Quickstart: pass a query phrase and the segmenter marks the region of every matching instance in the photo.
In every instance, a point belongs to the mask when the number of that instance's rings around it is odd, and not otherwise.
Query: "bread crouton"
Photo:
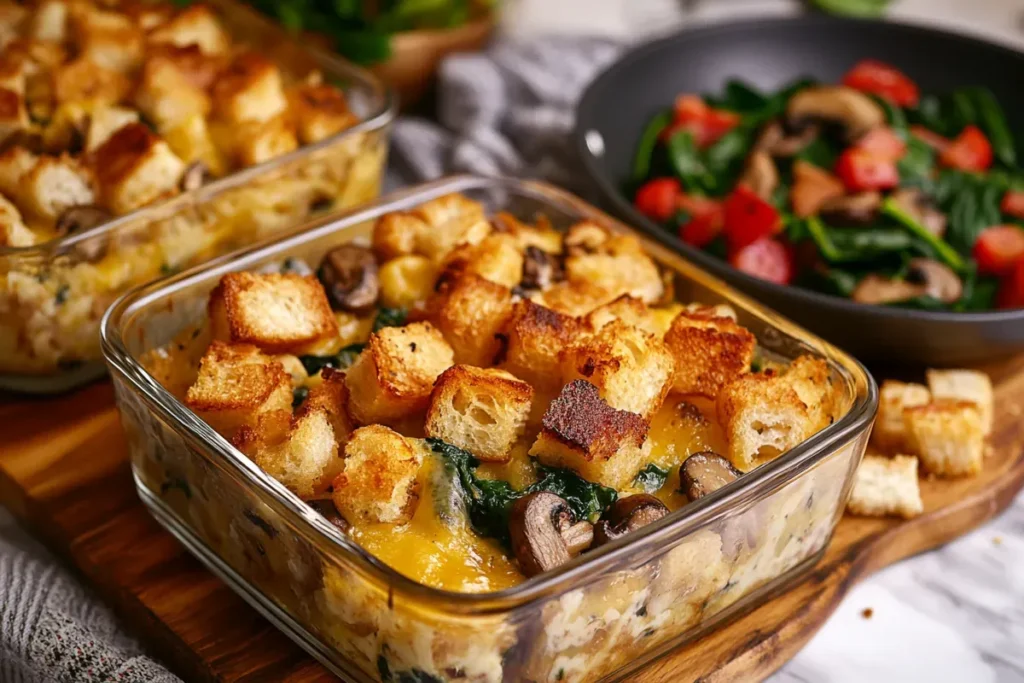
[[[696,313],[682,312],[674,320],[664,338],[665,343],[675,360],[674,391],[685,394],[695,394],[715,398],[725,385],[749,372],[756,346],[756,339],[754,335],[728,318],[716,317]]]
[[[560,360],[563,383],[582,378],[597,387],[602,398],[613,408],[637,414],[649,421],[661,406],[672,385],[674,364],[672,356],[663,342],[652,335],[619,321],[613,321],[591,336],[582,337],[560,352]]]
[[[88,102],[97,105],[115,105],[126,99],[132,86],[130,80],[122,73],[101,67],[84,56],[79,57],[56,68],[53,73],[53,95],[56,103]]]
[[[237,124],[233,135],[234,141],[231,146],[232,155],[240,166],[253,166],[298,149],[298,141],[289,118],[284,114],[262,121],[250,121]]]
[[[932,398],[929,389],[923,385],[889,380],[885,380],[880,387],[878,412],[870,437],[871,443],[881,451],[892,453],[906,449],[907,445],[903,414],[904,409],[928,404]]]
[[[545,465],[572,469],[587,480],[621,490],[633,480],[644,459],[648,425],[640,415],[612,408],[600,397],[597,387],[584,380],[575,380],[565,386],[544,414],[541,431],[529,452]]]
[[[725,385],[716,398],[716,412],[728,442],[728,458],[739,469],[745,472],[773,459],[810,437],[816,430],[813,416],[792,385],[784,376],[771,372],[745,374]]]
[[[639,240],[631,235],[615,234],[592,222],[586,221],[570,227],[565,237],[564,244],[566,252],[565,268],[567,280],[587,282],[613,292],[614,298],[627,293],[648,303],[658,302],[664,292],[664,286],[659,269],[645,252]]]
[[[94,152],[91,165],[98,179],[100,203],[115,214],[124,214],[164,197],[170,196],[177,192],[180,179],[186,166],[170,149],[164,141],[157,137],[142,123],[132,123],[120,128]]]
[[[464,273],[471,273],[511,289],[517,286],[522,278],[524,258],[517,246],[514,238],[508,235],[498,233],[489,235],[476,244],[467,244],[456,247],[446,255],[443,261],[439,278],[441,282],[452,280]]]
[[[988,375],[983,372],[970,370],[935,370],[929,369],[926,374],[931,396],[936,399],[952,399],[972,401],[977,405],[981,416],[984,432],[987,436],[992,430],[994,397],[991,381]]]
[[[506,349],[503,367],[516,376],[529,382],[535,389],[546,391],[558,387],[561,383],[560,352],[574,341],[583,325],[573,318],[527,300],[513,304],[511,315],[505,326]]]
[[[804,355],[793,360],[783,374],[784,380],[789,383],[806,406],[812,421],[812,433],[823,429],[834,422],[837,418],[839,396],[834,387],[833,378],[827,362],[823,358]]]
[[[535,247],[549,254],[561,254],[562,248],[563,234],[551,227],[548,221],[539,218],[536,225],[525,223],[509,212],[500,212],[494,216],[495,229],[511,235],[517,240],[520,250],[525,252],[529,247]]]
[[[26,61],[19,59],[9,59],[0,57],[0,88],[14,92],[24,98],[26,90],[27,74]]]
[[[439,376],[431,394],[425,425],[426,435],[467,450],[481,461],[506,462],[510,459],[512,448],[524,431],[534,391],[530,385],[501,370],[495,369],[483,369],[465,365],[456,365]]]
[[[194,4],[187,7],[155,29],[149,35],[149,41],[154,44],[170,44],[180,47],[195,45],[206,55],[222,55],[227,53],[231,46],[229,37],[221,25],[214,11],[206,5]]]
[[[619,293],[588,281],[563,281],[555,284],[533,298],[537,302],[560,313],[574,317],[583,317],[588,315],[596,309],[609,303],[618,297]]]
[[[66,42],[68,29],[68,3],[64,0],[43,0],[36,7],[29,24],[29,34],[33,39],[62,43]]]
[[[501,333],[512,312],[512,296],[510,290],[500,285],[473,274],[467,274],[447,284],[428,303],[429,317],[453,349],[455,363],[485,367],[495,364],[502,347]]]
[[[236,343],[248,343],[274,353],[300,353],[326,339],[336,337],[338,333],[337,324],[322,286],[313,276],[303,276],[293,273],[264,273],[237,272],[225,275],[211,294],[208,309],[213,338]]]
[[[257,53],[251,52],[237,56],[220,75],[212,87],[215,116],[228,123],[239,123],[249,121],[268,121],[286,112],[287,103],[282,85],[281,73],[276,65]]]
[[[348,413],[349,394],[345,382],[345,373],[326,366],[321,371],[322,382],[310,390],[306,399],[298,409],[297,415],[301,416],[311,412],[321,411],[326,414],[334,431],[335,440],[342,445],[346,443],[355,427]]]
[[[642,330],[647,333],[658,336],[662,336],[660,327],[654,314],[642,300],[628,295],[624,295],[614,300],[596,308],[588,314],[586,320],[591,330],[595,332],[614,321],[620,321],[625,324]]]
[[[163,137],[174,154],[187,163],[202,162],[210,174],[216,177],[224,176],[228,169],[225,157],[213,142],[206,119],[200,113],[185,117],[163,131]]]
[[[416,254],[416,248],[421,235],[429,230],[430,226],[420,217],[404,212],[392,212],[380,216],[375,223],[372,236],[372,246],[379,260],[383,262],[402,256]]]
[[[380,267],[378,275],[380,290],[379,303],[385,307],[410,309],[420,307],[434,294],[437,277],[437,268],[433,261],[425,257],[413,254],[409,254],[388,260]]]
[[[984,445],[984,428],[980,412],[975,402],[950,399],[934,399],[930,404],[904,408],[903,415],[909,451],[919,457],[925,470],[933,475],[952,477],[977,474],[982,468]]]
[[[27,128],[29,124],[29,119],[24,99],[21,95],[14,91],[4,88],[0,88],[0,142],[4,141],[11,136]]]
[[[410,520],[415,512],[419,496],[418,473],[424,457],[424,450],[415,446],[401,435],[382,425],[371,425],[355,430],[344,450],[344,469],[334,481],[332,499],[338,511],[346,520],[398,524]]]
[[[918,480],[918,458],[899,454],[892,458],[874,455],[865,455],[856,472],[852,491],[847,504],[847,511],[853,514],[868,516],[897,516],[909,519],[922,513],[923,509]]]
[[[175,13],[174,4],[162,2],[154,2],[150,0],[121,0],[118,5],[118,9],[131,19],[142,31],[149,32],[171,19]]]
[[[334,434],[329,415],[323,410],[308,410],[291,419],[287,412],[279,412],[262,415],[255,428],[242,427],[233,442],[240,450],[250,456],[259,467],[303,499],[310,499],[326,491],[344,466]],[[273,422],[289,424],[287,431],[280,435],[280,427]]]
[[[38,156],[19,144],[0,152],[0,192],[7,197],[17,199],[22,177],[35,166],[38,160]]]
[[[86,138],[86,151],[94,151],[105,142],[122,127],[139,121],[139,115],[137,110],[113,106],[104,106],[96,109],[90,117]]]
[[[58,158],[46,156],[40,157],[36,164],[20,179],[18,194],[22,208],[28,213],[48,222],[54,221],[66,209],[71,206],[93,204],[95,200],[92,175],[70,156],[64,155]]]
[[[334,86],[326,84],[303,84],[292,88],[287,92],[290,114],[295,123],[299,137],[304,144],[319,142],[358,123],[358,117],[350,111],[343,92]]]
[[[420,322],[401,327],[386,327],[371,335],[367,346],[347,372],[346,381],[350,396],[350,413],[359,424],[383,423],[387,424],[426,410],[434,383],[438,376],[453,364],[453,352],[440,332],[428,322]]]
[[[0,246],[19,247],[31,246],[39,241],[38,235],[26,226],[16,206],[0,194]]]
[[[141,63],[144,50],[144,34],[128,17],[117,11],[107,11],[93,7],[79,8],[72,15],[71,26],[72,38],[78,49],[78,57],[86,59],[102,68],[125,74],[129,74],[135,71]]]
[[[134,95],[134,102],[145,116],[155,124],[158,130],[163,131],[190,116],[196,115],[205,116],[209,113],[211,106],[210,98],[204,90],[194,85],[186,75],[182,73],[174,63],[160,54],[149,56],[144,62]]]
[[[260,414],[276,410],[291,411],[292,391],[290,379],[283,367],[251,345],[230,345],[214,341],[201,359],[198,376],[186,393],[186,404],[219,433],[229,438],[242,426],[256,426]]]
[[[227,56],[222,56],[205,54],[197,45],[179,46],[171,44],[153,45],[146,55],[151,59],[159,58],[165,62],[174,66],[176,70],[191,86],[204,92],[210,90],[220,73],[227,65]]]

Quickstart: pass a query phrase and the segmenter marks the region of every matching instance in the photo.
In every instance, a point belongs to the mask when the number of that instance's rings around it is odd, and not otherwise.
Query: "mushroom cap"
[[[567,502],[555,494],[545,491],[540,491],[526,495],[515,502],[512,507],[509,520],[509,530],[513,552],[524,574],[529,578],[569,562],[571,555],[561,532],[573,525],[573,514]]]
[[[706,451],[690,455],[682,464],[679,471],[680,479],[680,489],[691,502],[695,501],[736,480],[742,473],[732,465],[731,461],[712,451]]]
[[[375,306],[379,295],[379,285],[378,268],[374,254],[370,248],[353,244],[344,244],[330,251],[324,258],[317,273],[318,278],[323,285],[333,308],[356,313],[366,312]]]
[[[849,141],[855,140],[871,129],[885,124],[887,120],[885,112],[881,106],[866,94],[845,86],[816,86],[800,90],[787,102],[786,117],[794,122],[807,121],[822,121],[841,126],[845,138]]]
[[[599,546],[618,539],[627,534],[660,519],[670,512],[663,502],[653,495],[643,493],[620,498],[608,511],[605,519],[599,521],[594,530],[594,545]]]
[[[877,218],[882,204],[882,198],[880,193],[873,191],[868,191],[830,199],[824,202],[818,212],[819,217],[830,226],[839,227],[855,227],[872,224]]]

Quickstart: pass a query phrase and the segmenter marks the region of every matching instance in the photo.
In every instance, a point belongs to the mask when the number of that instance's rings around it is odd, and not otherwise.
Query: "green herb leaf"
[[[1011,169],[1016,167],[1017,161],[1015,142],[1008,125],[1002,108],[990,90],[981,87],[969,89],[969,92],[975,108],[980,126],[986,134],[991,144],[996,158],[1003,164]]]
[[[340,370],[346,369],[352,365],[365,347],[365,344],[352,344],[344,348],[336,354],[327,356],[306,355],[298,357],[309,376],[313,376],[320,372],[324,367],[329,367]]]
[[[902,184],[919,187],[926,185],[931,177],[935,162],[935,151],[927,144],[912,134],[908,134],[907,141],[907,151],[903,158],[896,162]]]
[[[650,171],[652,157],[662,131],[671,123],[672,117],[671,112],[664,112],[652,118],[643,131],[634,156],[632,171],[632,180],[638,185],[648,178]]]
[[[653,493],[659,490],[664,486],[669,474],[668,470],[659,467],[652,463],[649,464],[638,473],[634,481],[634,485],[642,489],[647,493]]]
[[[681,130],[672,135],[668,143],[669,161],[674,171],[688,192],[712,194],[715,187],[715,179],[705,166],[695,142],[691,131]]]
[[[884,200],[882,206],[882,212],[895,220],[917,237],[934,249],[938,258],[956,271],[962,271],[965,266],[965,262],[958,252],[945,241],[933,234],[896,204],[891,197]]]
[[[293,409],[300,407],[308,397],[309,393],[309,388],[304,386],[298,386],[293,391],[293,398],[292,405]]]
[[[395,327],[404,325],[408,317],[408,311],[401,308],[393,308],[381,307],[378,311],[373,324],[373,332],[376,332],[386,327],[397,326]]]

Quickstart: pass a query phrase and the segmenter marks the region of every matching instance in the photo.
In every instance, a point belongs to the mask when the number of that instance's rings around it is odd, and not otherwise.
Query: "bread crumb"
[[[861,614],[864,619],[868,619],[872,618],[873,614],[873,609],[869,607],[862,610]]]
[[[992,540],[993,545],[1000,546],[1002,545],[1003,541],[1002,537],[1000,536],[994,536]]]

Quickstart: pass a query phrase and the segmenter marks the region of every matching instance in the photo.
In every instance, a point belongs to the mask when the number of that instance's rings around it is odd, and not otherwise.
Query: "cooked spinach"
[[[815,243],[821,255],[830,263],[844,263],[873,260],[885,254],[897,254],[916,247],[915,238],[905,230],[897,227],[868,227],[853,229],[840,229],[828,227],[817,216],[810,216],[805,222],[810,237]]]
[[[898,161],[897,165],[902,185],[921,187],[927,185],[932,175],[935,163],[935,152],[931,147],[914,135],[908,133],[907,140],[907,151],[903,158]]]
[[[635,153],[632,168],[632,176],[635,183],[640,184],[650,173],[652,157],[662,133],[672,120],[672,113],[664,112],[652,118],[643,131]]]
[[[405,324],[408,318],[408,310],[401,308],[392,308],[382,307],[379,308],[373,324],[373,331],[376,332],[386,327],[401,326]]]
[[[670,472],[652,463],[649,464],[638,473],[634,481],[634,485],[642,489],[647,493],[653,493],[661,489],[664,485]]]
[[[292,405],[293,409],[300,407],[308,397],[309,393],[309,387],[301,386],[293,389],[293,398]]]
[[[910,231],[914,235],[934,250],[937,256],[947,265],[957,271],[962,271],[966,264],[960,254],[947,242],[932,233],[896,204],[891,198],[887,198],[882,205],[882,212]]]
[[[702,156],[695,142],[693,133],[684,129],[673,134],[669,139],[667,148],[669,161],[675,174],[679,177],[688,192],[696,194],[713,194],[715,189],[715,179],[705,166]]]
[[[329,367],[340,370],[345,369],[352,365],[365,346],[365,344],[353,344],[341,349],[337,354],[326,356],[306,355],[298,357],[301,363],[302,363],[308,375],[312,376],[317,374],[325,367]]]
[[[1003,164],[1010,168],[1016,167],[1017,159],[1015,141],[1007,123],[1003,110],[990,90],[983,88],[970,89],[979,125],[986,134],[992,147],[995,157]]]

